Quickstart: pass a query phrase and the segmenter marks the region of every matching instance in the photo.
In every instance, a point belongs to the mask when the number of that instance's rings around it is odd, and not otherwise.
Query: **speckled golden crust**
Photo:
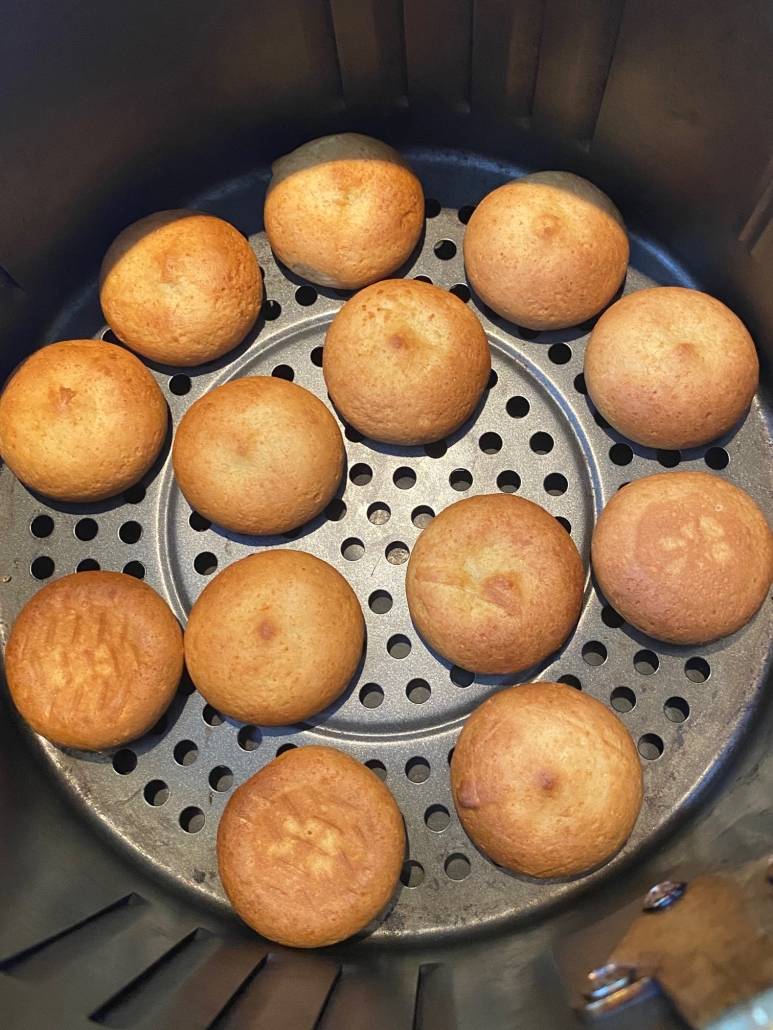
[[[346,688],[358,666],[364,643],[364,619],[355,593],[343,577],[329,564],[303,551],[275,550],[254,554],[227,567],[209,583],[193,606],[184,637],[187,668],[200,693],[218,710],[242,722],[263,725],[289,725],[325,710]]]
[[[323,286],[355,290],[390,275],[408,259],[419,239],[424,224],[424,200],[421,184],[400,154],[382,142],[360,134],[346,133],[313,140],[274,162],[264,210],[264,223],[269,240],[277,257],[299,275]]]
[[[503,690],[485,702],[469,717],[456,745],[450,771],[454,802],[462,824],[472,839],[493,861],[513,871],[533,877],[558,878],[576,875],[595,867],[615,854],[633,831],[642,803],[642,768],[634,743],[620,720],[599,701],[564,684],[536,683]]]
[[[327,407],[306,389],[279,378],[261,376],[236,379],[205,394],[190,407],[179,424],[173,444],[173,466],[180,489],[193,508],[218,525],[237,533],[263,535],[287,532],[317,515],[333,497],[342,476],[345,456],[343,440],[337,422]]]
[[[410,614],[419,632],[440,654],[467,670],[483,673],[513,673],[532,666],[556,650],[570,634],[581,612],[584,578],[582,561],[573,541],[557,521],[541,507],[525,499],[504,494],[478,496],[456,502],[439,514],[419,536],[408,563],[406,591]]]
[[[184,209],[158,212],[133,223],[119,234],[104,257],[100,279],[100,298],[105,318],[118,337],[135,351],[157,362],[188,367],[210,361],[228,352],[243,339],[257,319],[263,296],[263,285],[258,262],[247,240],[229,223],[210,215]]]
[[[36,732],[57,744],[85,750],[100,751],[133,740],[149,730],[167,708],[177,688],[183,665],[182,631],[166,602],[149,585],[122,573],[95,571],[72,574],[44,586],[23,608],[12,629],[6,648],[5,663],[9,689],[19,711]]]
[[[700,446],[724,434],[741,418],[752,400],[758,384],[759,364],[753,341],[742,322],[723,303],[701,292],[677,287],[660,287],[636,292],[616,302],[601,316],[591,335],[585,354],[584,374],[589,396],[603,416],[620,432],[639,443],[656,448],[677,449]]]
[[[486,335],[475,314],[459,298],[433,285],[413,280],[397,279],[374,284],[348,301],[336,315],[327,333],[323,355],[323,370],[332,401],[349,423],[370,438],[394,444],[413,445],[435,441],[453,432],[471,416],[487,383],[492,363]]]
[[[612,497],[599,517],[592,540],[592,565],[600,586],[608,601],[628,622],[656,639],[679,644],[701,644],[726,636],[743,627],[763,604],[773,581],[773,536],[760,509],[746,492],[718,477],[697,471],[656,474],[631,483]]]
[[[136,357],[120,346],[93,340],[76,340],[54,343],[33,353],[11,376],[0,398],[0,454],[14,473],[27,486],[57,500],[75,502],[97,501],[116,495],[138,481],[155,461],[167,433],[168,415],[165,399],[151,374]]]
[[[382,912],[394,892],[404,857],[405,837],[401,813],[389,790],[369,769],[336,749],[306,745],[282,754],[238,788],[230,799],[219,823],[217,845],[220,878],[229,900],[243,920],[268,939],[287,946],[308,948],[336,944],[363,929]]]
[[[586,180],[565,172],[543,172],[521,177],[491,192],[478,206],[469,220],[464,241],[464,260],[469,280],[482,299],[496,312],[514,323],[537,330],[556,329],[575,325],[595,315],[611,301],[624,278],[629,256],[628,238],[620,214],[607,196]]]

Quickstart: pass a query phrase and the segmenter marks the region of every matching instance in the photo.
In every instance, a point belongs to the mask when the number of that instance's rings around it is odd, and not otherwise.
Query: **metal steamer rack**
[[[738,743],[757,704],[770,656],[773,625],[771,603],[738,635],[703,648],[660,645],[631,628],[605,603],[589,574],[581,620],[565,646],[537,669],[517,677],[479,676],[452,666],[427,647],[410,622],[404,595],[405,564],[421,529],[446,505],[475,493],[516,492],[544,506],[573,536],[587,567],[593,522],[610,496],[625,482],[669,468],[708,470],[746,489],[773,523],[770,415],[758,398],[738,430],[707,447],[684,452],[657,452],[633,445],[607,426],[586,397],[581,367],[590,325],[538,334],[501,321],[472,295],[463,273],[462,240],[472,206],[488,191],[525,170],[452,152],[417,150],[407,152],[429,198],[425,233],[413,259],[397,274],[429,280],[471,304],[488,332],[494,371],[475,416],[451,438],[426,447],[400,448],[374,443],[343,424],[348,460],[341,488],[321,517],[283,537],[247,538],[224,532],[191,510],[174,483],[168,444],[153,471],[120,499],[93,506],[56,505],[28,492],[4,466],[0,471],[0,511],[7,530],[0,539],[2,638],[25,602],[48,579],[91,567],[141,576],[167,599],[181,622],[211,575],[255,550],[278,547],[308,550],[342,571],[358,595],[367,623],[367,651],[352,685],[332,708],[301,726],[266,729],[238,724],[209,707],[185,679],[166,715],[147,736],[111,754],[67,752],[23,730],[66,793],[116,844],[192,895],[223,910],[228,906],[217,876],[215,841],[218,820],[231,791],[284,749],[314,743],[330,744],[352,755],[384,778],[404,813],[410,848],[394,905],[370,940],[450,940],[467,931],[506,928],[575,894],[629,860],[683,816]],[[569,882],[537,882],[511,875],[481,855],[460,828],[449,789],[448,761],[466,715],[501,686],[533,679],[562,681],[591,694],[616,711],[636,742],[644,766],[645,800],[634,834],[621,853],[603,868]],[[218,384],[243,375],[279,375],[309,389],[330,406],[320,366],[326,326],[349,295],[308,285],[275,262],[263,232],[249,237],[264,272],[266,299],[258,325],[240,347],[215,364],[184,371],[149,364],[169,403],[174,426],[194,400]],[[262,171],[225,185],[190,204],[240,224],[243,212],[260,210],[268,174]],[[668,256],[635,235],[624,293],[655,284],[695,285]],[[104,335],[95,283],[65,308],[45,340]]]

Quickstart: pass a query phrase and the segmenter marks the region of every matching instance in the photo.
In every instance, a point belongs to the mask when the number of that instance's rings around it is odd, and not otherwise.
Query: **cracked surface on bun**
[[[19,711],[36,732],[57,744],[78,749],[100,751],[136,739],[149,730],[166,710],[178,686],[183,666],[182,631],[169,606],[149,585],[126,574],[104,571],[89,571],[66,576],[44,586],[25,604],[12,629],[6,649],[6,673],[11,694]]]
[[[297,274],[319,285],[343,289],[357,289],[391,275],[407,260],[419,240],[424,224],[424,199],[421,184],[403,157],[385,143],[357,133],[345,133],[314,139],[274,162],[265,203],[264,222],[269,241],[277,257]]]
[[[468,719],[457,742],[451,764],[451,786],[458,815],[469,837],[495,862],[516,873],[543,878],[559,878],[577,875],[598,866],[617,852],[632,833],[642,802],[642,766],[631,736],[620,720],[599,701],[567,685],[541,682],[503,690],[483,703]]]
[[[449,505],[421,533],[410,556],[406,579],[406,593],[411,616],[419,632],[436,651],[466,670],[489,674],[515,673],[536,664],[557,649],[571,632],[580,614],[584,583],[583,564],[574,542],[553,516],[532,501],[506,494],[475,496]]]
[[[483,301],[501,316],[521,326],[536,330],[559,329],[579,324],[601,311],[612,299],[625,277],[629,254],[628,239],[620,212],[603,192],[586,180],[567,172],[545,171],[520,177],[488,194],[478,205],[469,220],[464,239],[464,259],[469,280]]]
[[[773,581],[773,536],[760,509],[746,492],[723,479],[701,472],[673,472],[648,476],[628,484],[610,499],[597,522],[592,541],[592,567],[605,597],[627,622],[656,639],[677,644],[702,644],[729,635],[744,626],[762,606]]]
[[[235,791],[226,806],[218,828],[217,852],[221,882],[232,905],[245,922],[268,939],[290,947],[312,948],[335,944],[364,929],[382,913],[394,893],[404,857],[405,837],[402,816],[389,790],[372,771],[338,750],[329,747],[303,746],[280,755]]]

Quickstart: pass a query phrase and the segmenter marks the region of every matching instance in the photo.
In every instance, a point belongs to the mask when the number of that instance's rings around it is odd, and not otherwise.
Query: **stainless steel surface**
[[[588,1017],[603,1017],[635,1003],[640,1004],[661,994],[660,986],[651,978],[645,976],[638,980],[621,985],[619,989],[601,997],[589,1001],[584,1010]]]
[[[688,885],[683,882],[674,882],[667,880],[651,888],[645,897],[642,908],[646,912],[655,912],[663,910],[671,906],[683,896]]]
[[[677,456],[631,446],[597,419],[579,387],[587,327],[533,336],[477,308],[490,338],[496,379],[471,423],[448,441],[448,449],[392,448],[347,435],[348,474],[340,495],[346,510],[341,518],[317,518],[294,538],[246,539],[191,523],[191,510],[176,489],[168,459],[131,500],[90,507],[51,505],[27,492],[4,467],[0,473],[0,511],[9,531],[0,542],[0,587],[4,637],[20,607],[40,585],[41,557],[54,561],[54,577],[74,571],[84,560],[108,569],[134,568],[168,599],[181,621],[212,572],[260,547],[298,547],[320,555],[345,574],[360,597],[367,623],[367,655],[354,683],[339,704],[304,726],[252,732],[210,710],[197,693],[180,693],[156,732],[113,755],[75,755],[34,738],[42,756],[77,803],[130,852],[203,899],[225,907],[215,861],[215,828],[230,791],[288,745],[332,743],[382,772],[406,816],[410,854],[396,904],[373,938],[416,940],[511,924],[569,898],[629,860],[684,813],[738,742],[759,698],[773,631],[770,604],[734,638],[698,649],[657,644],[624,624],[609,610],[589,579],[581,621],[565,647],[543,666],[520,677],[468,677],[431,652],[411,626],[403,594],[404,560],[419,534],[423,507],[435,512],[466,495],[514,488],[568,523],[587,565],[592,522],[612,493],[628,480],[673,466]],[[466,837],[454,813],[447,776],[448,757],[467,713],[500,686],[532,678],[551,680],[565,677],[616,710],[639,746],[645,774],[645,805],[630,842],[606,867],[571,882],[537,882],[509,875],[484,858]],[[263,234],[251,238],[265,273],[267,298],[281,305],[230,358],[191,373],[154,367],[176,423],[189,404],[212,386],[239,375],[282,373],[327,399],[316,350],[343,298],[331,290],[313,290],[275,264]],[[465,283],[461,250],[464,225],[456,213],[520,169],[463,155],[417,151],[410,155],[425,185],[425,193],[444,207],[428,224],[423,246],[404,274],[425,276],[446,289]],[[683,453],[678,468],[699,469],[730,459],[717,473],[748,489],[772,522],[769,417],[757,400],[740,430],[715,445]],[[691,282],[674,263],[645,240],[636,240],[625,292],[653,284],[636,266],[644,267],[660,282]],[[252,175],[193,203],[226,217],[236,204],[261,206],[266,175]],[[64,310],[50,338],[100,334],[94,285]],[[36,537],[30,527],[41,514],[54,523],[48,536]],[[453,258],[439,257],[435,247],[446,239],[456,246]]]
[[[611,962],[588,973],[588,989],[584,992],[584,996],[589,1002],[603,999],[629,985],[636,979],[636,970],[632,966]]]

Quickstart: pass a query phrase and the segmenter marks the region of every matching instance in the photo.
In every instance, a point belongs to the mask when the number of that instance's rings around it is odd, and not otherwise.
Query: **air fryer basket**
[[[46,579],[97,565],[142,576],[167,597],[181,620],[213,571],[264,545],[310,549],[342,570],[357,591],[367,618],[368,653],[352,688],[333,710],[299,728],[260,731],[222,718],[185,682],[166,717],[140,742],[102,756],[69,753],[44,743],[24,727],[2,689],[0,731],[0,870],[0,1024],[10,1027],[254,1028],[258,1030],[466,1030],[576,1025],[548,954],[552,941],[622,905],[677,868],[687,875],[760,856],[770,850],[770,604],[734,639],[700,649],[660,646],[621,623],[589,580],[581,623],[566,646],[535,674],[541,679],[563,678],[617,709],[638,745],[645,769],[646,804],[632,841],[607,867],[577,881],[545,884],[509,876],[476,852],[455,818],[447,778],[447,760],[466,713],[512,677],[471,677],[430,653],[409,623],[402,585],[406,559],[425,520],[458,497],[501,489],[537,500],[565,524],[587,561],[593,519],[622,482],[666,468],[707,469],[748,489],[773,523],[768,351],[773,333],[773,198],[773,9],[767,4],[602,0],[314,0],[127,3],[113,10],[89,0],[66,6],[45,0],[36,5],[6,4],[0,47],[0,375],[43,342],[106,333],[95,288],[99,258],[116,232],[135,217],[168,206],[192,206],[226,217],[249,237],[264,271],[267,301],[257,327],[235,353],[212,365],[185,371],[151,365],[177,422],[191,402],[215,384],[243,374],[283,374],[326,398],[319,361],[325,328],[348,295],[309,286],[275,263],[262,230],[262,203],[271,159],[314,135],[351,128],[384,138],[405,152],[424,184],[428,216],[422,243],[400,274],[425,277],[462,297],[479,313],[491,341],[494,373],[473,422],[437,448],[387,448],[346,429],[348,475],[331,507],[298,534],[258,542],[220,532],[193,514],[173,484],[167,452],[141,485],[115,501],[90,507],[49,504],[0,468],[0,629],[4,641],[19,608]],[[761,352],[764,385],[742,429],[707,447],[680,454],[630,446],[595,413],[584,392],[582,357],[590,326],[537,334],[510,325],[486,309],[466,286],[460,246],[471,208],[490,189],[524,171],[557,166],[586,175],[613,195],[632,230],[632,254],[625,292],[653,283],[698,286],[721,297],[748,323]],[[217,880],[213,843],[217,820],[230,791],[285,747],[312,742],[339,746],[384,775],[405,814],[410,849],[396,903],[380,928],[366,939],[311,955],[268,946],[234,919]]]

